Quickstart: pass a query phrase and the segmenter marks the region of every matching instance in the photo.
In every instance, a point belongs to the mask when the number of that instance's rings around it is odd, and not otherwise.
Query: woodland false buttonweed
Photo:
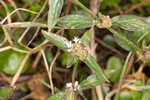
[[[68,50],[66,51],[71,52],[71,47],[72,49],[73,45],[72,41],[67,42],[65,43],[68,48]],[[81,40],[79,38],[75,37],[74,36],[73,42],[77,43],[81,43]]]
[[[100,15],[99,20],[97,20],[96,25],[97,27],[102,28],[110,28],[112,25],[112,19],[108,16]]]
[[[86,59],[88,55],[88,51],[87,47],[83,45],[81,40],[79,38],[75,37],[74,37],[73,41],[66,42],[67,48],[68,46],[68,50],[66,51],[71,52],[74,54],[79,57],[80,60],[85,60]]]
[[[74,37],[73,41],[76,43],[81,43],[81,40],[79,38],[75,37]]]
[[[78,86],[78,81],[75,81],[74,86],[73,85],[70,81],[70,83],[66,83],[66,87],[68,88],[72,88],[75,92],[77,90]]]
[[[68,41],[70,42],[66,42],[66,44],[68,48],[68,50],[66,51],[70,52],[71,52],[72,45],[73,47],[72,41]]]

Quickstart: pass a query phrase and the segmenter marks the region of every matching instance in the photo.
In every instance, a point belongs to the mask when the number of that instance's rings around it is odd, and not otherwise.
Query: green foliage
[[[70,67],[78,61],[78,58],[72,54],[71,54],[67,52],[65,52],[61,57],[61,62],[63,66],[67,66],[68,69]]]
[[[123,41],[125,40],[122,40],[116,36],[114,39],[115,39],[116,43],[120,45],[120,47],[121,47],[126,50],[129,51],[131,50],[136,51],[134,46],[133,48],[131,45],[128,44],[130,43],[126,42],[128,41],[132,43],[132,44],[137,45],[138,41],[137,43],[137,39],[136,41],[134,37],[133,37],[131,32],[129,32],[119,29],[116,30],[118,31],[120,35],[124,37],[127,41]],[[131,34],[130,35],[130,33],[131,33]]]
[[[0,88],[0,99],[3,100],[8,100],[9,96],[11,96],[13,91],[13,89],[11,88]]]
[[[84,45],[88,46],[90,42],[91,38],[92,35],[94,31],[92,27],[91,29],[90,29],[86,32],[84,34],[81,38],[82,41]]]
[[[68,48],[66,44],[70,42],[66,39],[66,38],[56,34],[48,32],[50,33],[45,32],[47,31],[42,31],[43,34],[45,38],[49,39],[50,41],[60,48],[66,51],[67,51]]]
[[[122,68],[122,63],[120,59],[121,58],[115,57],[117,56],[113,56],[109,58],[107,62],[107,67],[105,71],[106,71],[108,75],[110,80],[113,82],[118,81],[120,77],[120,73]]]
[[[124,91],[120,93],[119,98],[118,100],[134,100],[129,92],[130,91]]]
[[[23,84],[22,82],[20,89],[24,92],[28,92],[29,90],[28,86],[26,82],[24,82]]]
[[[72,74],[72,82],[68,83],[65,82],[67,86],[62,86],[62,84],[57,81],[61,78],[62,70],[60,73],[56,73],[56,79],[52,80],[48,74],[50,81],[54,81],[54,95],[50,95],[47,100],[75,100],[78,94],[82,96],[86,100],[83,90],[90,89],[102,84],[106,81],[109,82],[109,80],[113,83],[111,84],[109,83],[105,86],[101,88],[103,95],[104,100],[108,92],[112,92],[116,85],[119,91],[113,95],[115,100],[140,100],[144,97],[144,100],[149,100],[150,96],[148,96],[150,91],[148,81],[146,85],[140,80],[135,80],[135,82],[128,84],[144,90],[139,90],[139,91],[126,88],[122,89],[122,85],[126,84],[126,80],[128,77],[124,78],[125,76],[125,72],[129,64],[130,58],[133,53],[144,63],[149,61],[150,59],[143,59],[149,55],[150,33],[150,17],[141,17],[134,15],[127,15],[117,16],[111,12],[119,12],[113,9],[120,8],[121,0],[103,0],[100,6],[100,12],[106,10],[110,15],[109,10],[114,18],[112,18],[99,12],[95,15],[90,9],[90,0],[73,0],[73,3],[64,2],[65,0],[53,0],[45,1],[46,8],[41,12],[39,12],[44,5],[44,1],[38,0],[21,0],[20,2],[16,1],[17,6],[21,2],[29,9],[37,12],[36,15],[19,11],[14,13],[16,13],[17,17],[19,13],[23,19],[20,23],[15,21],[19,21],[15,15],[9,15],[13,23],[9,22],[9,16],[6,17],[6,13],[5,9],[0,6],[0,19],[2,19],[2,25],[3,31],[0,31],[1,35],[0,36],[0,55],[0,71],[10,75],[16,74],[13,80],[18,78],[21,73],[17,73],[18,69],[23,62],[27,54],[21,52],[25,50],[35,58],[34,54],[43,50],[44,50],[44,54],[39,53],[35,60],[33,58],[32,62],[35,64],[42,54],[44,61],[44,65],[47,60],[49,66],[54,58],[55,63],[51,67],[60,67],[64,66],[74,73],[69,73],[70,77],[66,80],[70,80]],[[105,36],[101,38],[102,38],[104,42],[111,46],[115,46],[119,50],[115,42],[119,44],[122,48],[121,53],[125,52],[124,57],[128,51],[129,53],[124,62],[121,58],[114,55],[110,57],[107,61],[101,62],[102,61],[99,56],[106,56],[102,54],[98,54],[96,53],[104,49],[98,46],[97,46],[96,50],[92,45],[89,49],[89,44],[95,40],[90,41],[94,35],[96,39],[100,38],[99,36]],[[0,99],[7,100],[12,93],[12,88],[0,88]],[[122,1],[129,5],[121,7],[122,8],[118,10],[124,11],[129,6],[133,6],[129,3],[135,4],[144,0],[132,0],[130,1]],[[20,88],[22,91],[20,92],[30,92],[28,88],[26,83],[22,83]],[[53,45],[63,50],[64,51],[59,50],[60,54],[59,59],[55,60],[56,49]],[[87,66],[92,70],[92,74],[90,73],[84,73],[85,71],[89,72],[89,69],[81,72],[82,65]],[[39,81],[50,89],[53,89],[50,84],[42,80]],[[29,65],[29,60],[23,67],[22,73],[26,71]],[[43,66],[43,60],[38,60],[41,61],[38,65],[40,69],[35,71],[43,71],[41,66]],[[6,2],[6,7],[7,5],[9,11],[12,12],[12,6]],[[90,55],[94,53],[98,56],[96,60]],[[3,46],[7,46],[14,49],[4,50]],[[31,36],[33,40],[31,44],[25,44],[26,42],[31,41]],[[23,32],[23,28],[27,28],[31,30]],[[146,14],[142,9],[135,10]],[[99,63],[104,63],[104,67],[99,66]],[[51,73],[51,69],[47,68],[46,70]],[[144,49],[148,49],[148,53],[145,53]],[[57,87],[57,85],[61,86],[61,90]],[[3,41],[4,35],[6,40],[7,41]],[[75,82],[79,79],[79,84]],[[105,55],[108,57],[111,55],[107,54]],[[136,63],[134,66],[138,65],[140,63]],[[34,71],[31,70],[31,73],[34,74]],[[110,35],[109,31],[113,34],[114,35]],[[18,28],[22,29],[20,32]],[[38,32],[41,31],[42,35]],[[122,49],[127,50],[127,51],[123,51]],[[68,4],[71,4],[70,8]],[[78,36],[73,39],[74,36]],[[3,21],[3,16],[5,18]],[[68,68],[72,66],[73,68]],[[74,40],[70,41],[69,39]],[[46,59],[44,56],[45,53]],[[75,4],[75,6],[71,6]],[[34,21],[32,22],[32,18]],[[8,21],[8,23],[4,21]],[[104,30],[101,28],[105,28]],[[20,42],[20,38],[22,39]],[[95,50],[93,53],[93,49]]]
[[[115,6],[120,5],[118,4],[122,1],[120,0],[106,0],[108,1],[104,0],[103,0],[100,7],[102,9],[106,9],[106,8],[111,6]]]
[[[101,79],[101,77],[107,81],[108,81],[107,77],[105,76],[102,70],[99,66],[95,60],[92,56],[88,55],[88,57],[86,61],[84,62],[99,75],[97,76],[100,77]]]
[[[133,15],[125,15],[123,16],[116,16],[112,18],[112,20],[113,24],[118,26],[119,27],[123,28],[124,30],[133,31],[145,31],[150,28],[149,27],[150,24],[148,23],[144,20],[143,19],[143,18]]]
[[[64,1],[62,0],[52,0],[49,2],[49,6],[48,19],[48,26],[50,29],[54,28],[55,24],[57,23],[57,19],[59,16],[60,15],[63,4]]]
[[[50,96],[47,100],[65,100],[64,97],[65,97],[65,93],[63,92],[59,92],[54,95]]]
[[[71,48],[67,48],[69,47],[67,45],[69,42],[66,38],[59,35],[58,35],[51,33],[47,33],[46,31],[42,31],[44,36],[57,46],[65,51],[69,51],[67,50]],[[104,79],[108,81],[102,70],[97,63],[93,57],[88,54],[87,55],[86,54],[87,58],[85,58],[84,62],[92,69],[99,75],[103,77]],[[75,55],[77,54],[72,53]],[[72,48],[74,47],[70,47]],[[81,56],[80,54],[79,56]],[[79,45],[80,47],[80,44]]]
[[[7,51],[0,52],[0,59],[4,59],[2,60],[0,60],[0,66],[1,64],[0,70],[8,74],[14,75],[17,71],[21,64],[23,60],[26,55],[26,54],[15,51],[10,49],[11,50],[5,50]],[[28,67],[28,65],[27,63],[24,67],[23,71],[22,72],[26,71]]]
[[[88,75],[87,79],[82,81],[79,85],[80,88],[82,89],[86,89],[94,87],[98,85],[99,85],[105,81],[103,79],[98,77],[96,74],[93,74],[89,76]]]
[[[113,36],[109,35],[105,35],[103,38],[103,41],[107,44],[113,46],[115,45],[115,40]]]
[[[57,23],[60,28],[69,29],[81,29],[91,27],[95,24],[93,19],[89,17],[82,15],[69,15],[67,16],[61,17],[58,21],[58,23]]]

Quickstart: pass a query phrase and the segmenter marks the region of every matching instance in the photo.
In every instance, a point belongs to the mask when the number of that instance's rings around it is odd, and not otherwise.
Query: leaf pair
[[[50,41],[58,47],[65,51],[67,51],[68,47],[67,44],[70,42],[65,38],[63,37],[49,32],[49,33],[45,31],[42,31],[43,34],[45,38],[49,39]],[[108,81],[101,68],[97,63],[93,57],[89,54],[88,54],[87,58],[82,61],[88,65],[88,67],[89,67],[95,71],[98,75],[99,76],[107,81]],[[87,33],[86,31],[86,35],[85,33],[81,39],[84,39],[80,41],[85,41],[83,42],[86,47],[88,43],[89,44],[90,37],[91,31],[90,29]],[[70,53],[72,53],[71,51]],[[86,39],[87,38],[89,39]]]

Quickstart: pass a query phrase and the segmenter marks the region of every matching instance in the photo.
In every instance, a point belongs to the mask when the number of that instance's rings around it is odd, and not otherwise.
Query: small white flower
[[[76,43],[81,43],[81,40],[79,38],[75,37],[74,37],[73,41]]]
[[[78,85],[78,81],[75,81],[75,87],[79,86]]]
[[[73,46],[72,42],[70,41],[68,42],[66,42],[67,47],[70,48]]]
[[[65,43],[68,48],[67,51],[70,52],[71,52],[71,47],[73,46],[72,41],[67,42]]]
[[[71,88],[72,87],[72,83],[67,83],[66,86],[67,88]]]
[[[71,49],[67,49],[68,52],[71,52]]]
[[[110,18],[110,16],[105,16],[108,18]]]

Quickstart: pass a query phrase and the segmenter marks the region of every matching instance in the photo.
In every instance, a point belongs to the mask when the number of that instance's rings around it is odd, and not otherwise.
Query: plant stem
[[[91,17],[97,18],[91,10],[90,10],[81,3],[80,2],[79,0],[74,0],[75,3],[87,12],[91,15],[93,16]]]
[[[72,82],[74,85],[76,73],[77,69],[78,63],[79,62],[75,63],[73,70],[72,77]]]

